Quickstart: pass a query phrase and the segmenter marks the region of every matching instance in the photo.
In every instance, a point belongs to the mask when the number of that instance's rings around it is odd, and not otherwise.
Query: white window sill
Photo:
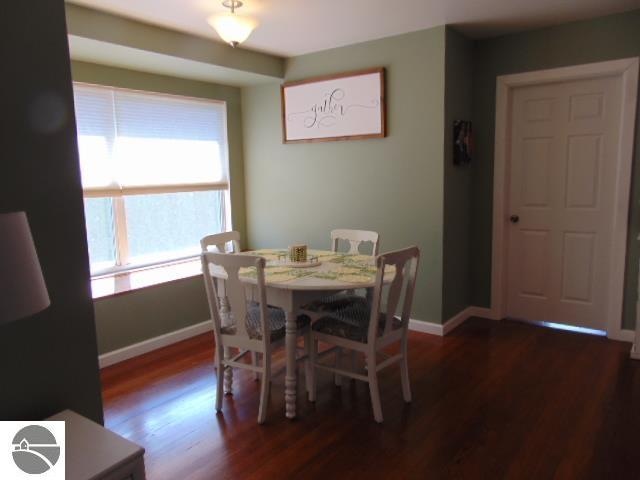
[[[197,276],[201,274],[201,263],[199,258],[191,258],[186,260],[157,265],[132,271],[111,274],[99,276],[91,279],[91,287],[93,300],[110,297],[157,285]]]

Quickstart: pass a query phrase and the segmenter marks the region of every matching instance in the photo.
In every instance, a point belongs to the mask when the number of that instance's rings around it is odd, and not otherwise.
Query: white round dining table
[[[365,289],[369,291],[374,287],[377,271],[375,263],[375,257],[319,250],[309,250],[307,260],[316,259],[315,265],[301,268],[292,266],[286,261],[287,249],[260,249],[262,250],[247,251],[239,254],[262,256],[268,261],[265,270],[265,280],[267,304],[284,309],[286,319],[285,336],[286,363],[285,384],[285,416],[291,419],[296,417],[297,384],[296,367],[297,327],[296,319],[302,306],[326,296],[330,293],[344,290]],[[245,269],[240,271],[240,279],[247,284],[248,300],[259,300],[256,286],[255,269]],[[224,272],[211,271],[213,276],[224,279]],[[394,273],[390,271],[390,279],[385,278],[385,284],[393,278]]]

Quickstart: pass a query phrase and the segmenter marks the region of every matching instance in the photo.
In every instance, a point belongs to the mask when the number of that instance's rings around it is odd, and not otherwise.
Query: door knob
[[[511,215],[509,219],[511,223],[518,223],[520,218],[519,217],[518,215]]]

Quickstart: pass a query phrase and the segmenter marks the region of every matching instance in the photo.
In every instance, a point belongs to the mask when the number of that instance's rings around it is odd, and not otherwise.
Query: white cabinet
[[[69,410],[65,410],[47,419],[54,421],[65,421],[66,459],[66,480],[145,480],[144,456],[144,449],[136,444]]]

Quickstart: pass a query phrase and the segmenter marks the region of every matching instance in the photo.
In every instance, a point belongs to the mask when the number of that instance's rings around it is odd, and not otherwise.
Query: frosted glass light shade
[[[208,23],[212,26],[224,41],[234,46],[245,41],[250,35],[257,25],[256,21],[248,17],[240,16],[234,13],[227,13],[213,16],[208,19]]]
[[[50,302],[25,212],[0,213],[0,324],[26,317],[34,314],[48,307]]]

